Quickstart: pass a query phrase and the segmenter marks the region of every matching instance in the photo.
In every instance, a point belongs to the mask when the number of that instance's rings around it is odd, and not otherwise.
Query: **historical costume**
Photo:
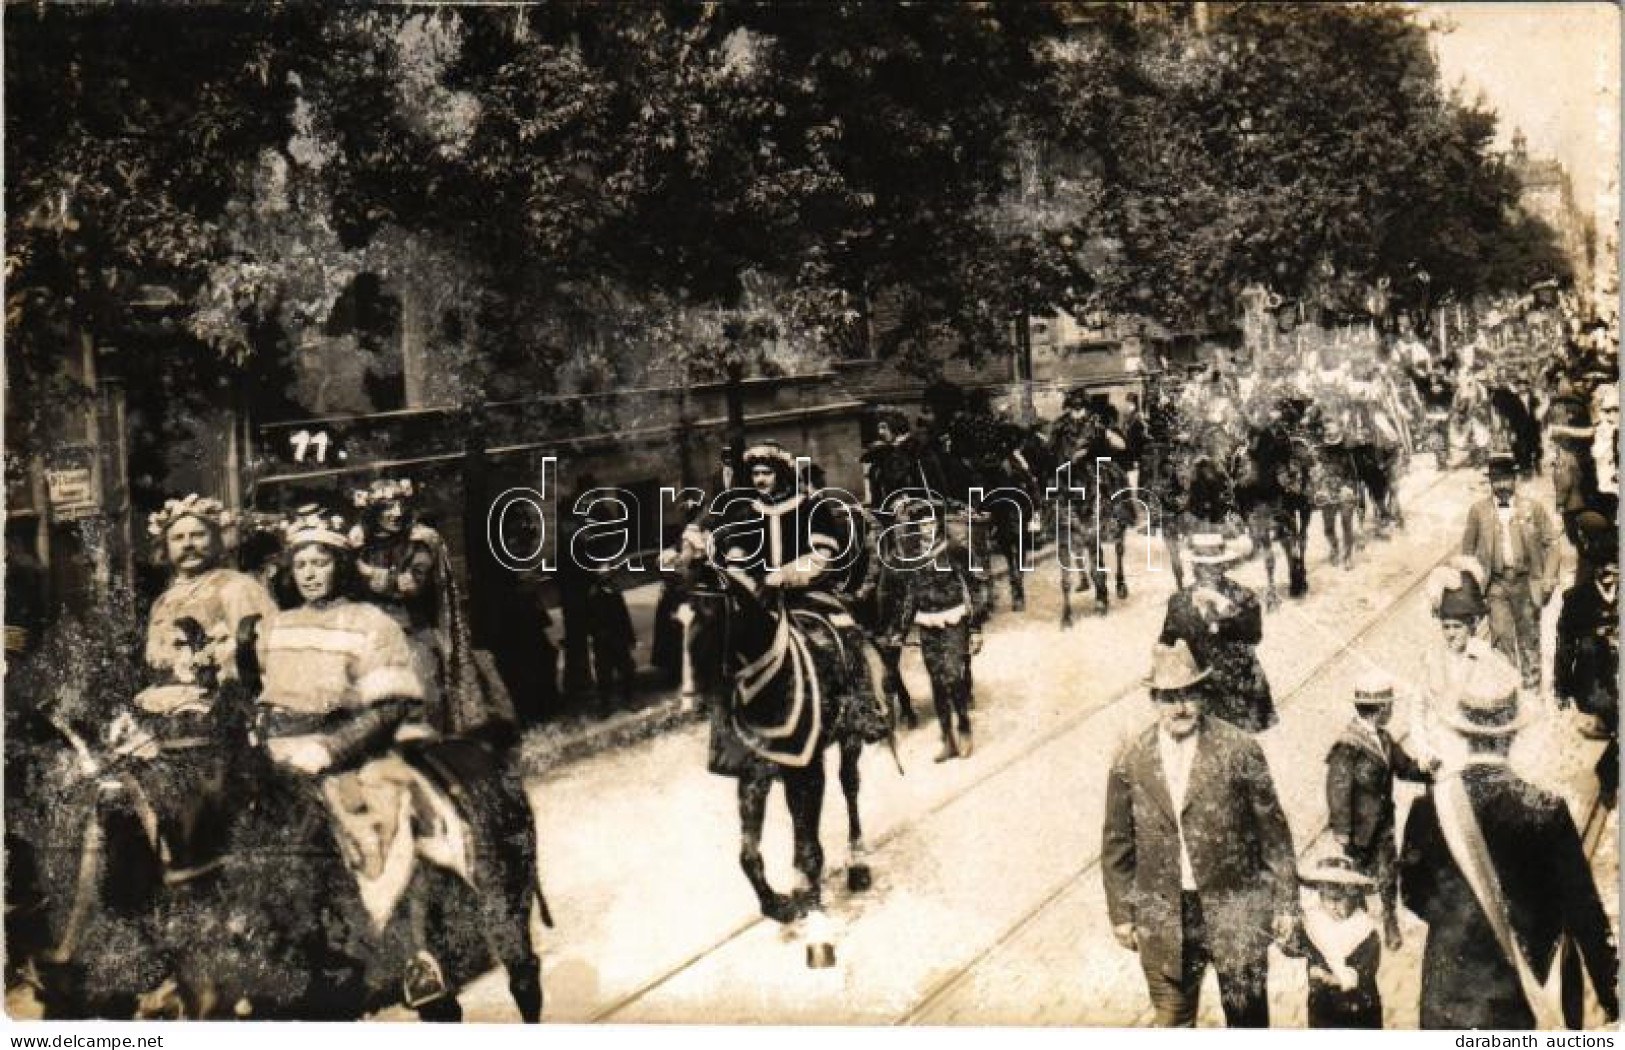
[[[385,613],[406,633],[412,652],[414,670],[425,691],[427,723],[444,734],[465,734],[478,730],[507,731],[517,720],[505,690],[482,681],[476,664],[463,599],[444,539],[437,531],[415,520],[410,508],[417,493],[410,479],[383,479],[352,495],[363,520],[351,534],[357,546],[357,565],[368,599]]]
[[[183,882],[198,865],[219,864],[229,812],[225,796],[228,750],[240,742],[222,691],[234,688],[238,677],[237,644],[244,621],[273,614],[277,608],[265,588],[252,576],[218,566],[224,534],[233,519],[218,501],[194,495],[171,501],[150,517],[148,531],[157,540],[174,548],[177,535],[189,526],[202,525],[211,549],[198,561],[186,550],[170,550],[167,557],[176,575],[150,611],[144,660],[157,682],[136,695],[127,719],[115,724],[111,738],[115,750],[150,759],[133,768],[157,816],[158,847],[167,864],[166,882]]]
[[[747,756],[795,766],[815,752],[821,735],[881,740],[891,729],[878,655],[832,588],[836,571],[855,555],[853,535],[826,500],[812,498],[797,490],[794,459],[779,445],[764,442],[747,450],[744,459],[755,489],[734,490],[716,505],[707,525],[712,562],[768,607],[780,625],[766,658],[738,674],[728,713],[713,713],[711,771],[734,776],[750,766]],[[835,725],[824,726],[815,683],[832,678],[850,685],[835,711]],[[795,686],[781,690],[769,687],[788,666]]]
[[[1312,463],[1311,478],[1312,501],[1321,514],[1331,564],[1341,564],[1345,570],[1352,569],[1352,555],[1357,542],[1354,530],[1354,514],[1360,500],[1360,479],[1353,452],[1346,444],[1341,422],[1329,417],[1322,429],[1319,450]],[[1341,544],[1338,538],[1341,525]]]
[[[1353,701],[1357,712],[1326,756],[1327,771],[1326,788],[1329,831],[1359,872],[1371,878],[1381,894],[1385,936],[1390,948],[1399,948],[1394,789],[1396,777],[1421,782],[1429,779],[1429,773],[1396,742],[1386,729],[1395,699],[1394,684],[1384,676],[1368,676],[1355,686]]]
[[[978,579],[970,571],[964,549],[948,543],[944,535],[941,504],[916,503],[905,511],[913,525],[911,532],[912,548],[890,557],[893,564],[884,577],[884,586],[900,591],[895,598],[889,593],[883,603],[895,611],[896,620],[888,625],[885,633],[897,639],[916,629],[943,741],[936,761],[970,756],[974,745],[969,713],[972,688],[970,666],[972,655],[971,635],[985,605]]]
[[[1446,771],[1457,769],[1465,757],[1465,747],[1459,735],[1450,730],[1444,721],[1458,701],[1466,683],[1481,674],[1486,665],[1511,666],[1504,656],[1482,635],[1482,623],[1488,612],[1483,595],[1484,571],[1473,558],[1458,555],[1431,571],[1425,585],[1433,614],[1441,633],[1424,657],[1420,696],[1412,707],[1408,741],[1410,754],[1425,767],[1437,762]]]
[[[262,679],[254,732],[271,767],[243,832],[258,866],[268,868],[277,857],[293,910],[244,924],[265,943],[238,950],[238,956],[260,957],[283,969],[275,980],[292,983],[297,1016],[340,1016],[357,1009],[362,993],[353,987],[326,989],[319,975],[333,952],[371,959],[388,950],[384,939],[402,899],[411,899],[414,916],[422,903],[416,858],[423,850],[454,870],[466,870],[473,862],[460,852],[445,793],[402,755],[402,743],[432,740],[437,733],[426,720],[426,694],[410,640],[395,619],[373,603],[350,600],[345,591],[355,549],[341,519],[304,506],[287,524],[286,545],[289,573],[303,603],[268,618],[259,629],[255,647]],[[413,1006],[447,997],[439,962],[423,948],[419,929],[417,951],[406,972],[403,997]],[[335,932],[357,922],[365,927],[335,941]],[[301,985],[293,975],[309,967],[316,972]],[[424,813],[438,813],[429,826],[419,822]]]
[[[1225,567],[1241,556],[1218,534],[1199,534],[1191,537],[1189,555],[1197,580],[1170,596],[1160,639],[1163,646],[1184,640],[1200,666],[1211,671],[1203,687],[1208,713],[1248,732],[1261,732],[1277,722],[1270,686],[1256,651],[1262,636],[1263,615],[1259,599],[1251,590],[1225,576]]]
[[[1401,895],[1406,906],[1429,925],[1423,960],[1420,1020],[1421,1028],[1549,1029],[1578,1024],[1582,989],[1571,956],[1561,949],[1566,938],[1579,950],[1599,1002],[1610,1021],[1617,1016],[1618,961],[1614,938],[1571,814],[1562,799],[1518,777],[1507,763],[1507,750],[1526,716],[1518,700],[1518,675],[1508,667],[1484,664],[1475,670],[1444,721],[1466,741],[1470,753],[1458,775],[1445,775],[1413,806],[1407,818],[1401,858]]]
[[[1216,970],[1227,1023],[1234,1027],[1268,1027],[1267,952],[1272,939],[1286,942],[1292,937],[1299,909],[1293,842],[1261,747],[1246,734],[1202,712],[1207,693],[1196,688],[1205,678],[1183,640],[1156,649],[1149,684],[1159,722],[1139,735],[1114,759],[1108,779],[1100,864],[1114,936],[1125,947],[1138,952],[1158,1026],[1192,1026],[1203,977],[1210,962]]]

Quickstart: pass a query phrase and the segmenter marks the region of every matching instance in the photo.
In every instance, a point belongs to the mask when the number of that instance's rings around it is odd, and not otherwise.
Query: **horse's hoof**
[[[1021,597],[1013,598],[1011,608],[1013,613],[1020,613],[1025,611],[1025,600]]]
[[[1128,598],[1128,589],[1126,585],[1127,584],[1120,580],[1116,584],[1116,597],[1121,600]]]
[[[1071,630],[1074,624],[1072,618],[1069,616],[1063,618],[1060,623],[1060,629],[1064,631]]]
[[[795,905],[789,896],[781,894],[773,894],[772,897],[762,902],[761,910],[764,917],[781,924],[788,924],[796,920],[799,916]]]
[[[847,887],[850,892],[857,893],[866,892],[872,888],[872,871],[866,864],[854,864],[847,870]]]

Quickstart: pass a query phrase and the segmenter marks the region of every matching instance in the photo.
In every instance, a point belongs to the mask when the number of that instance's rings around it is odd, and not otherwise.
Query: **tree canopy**
[[[1130,15],[1124,5],[978,3],[668,1],[643,5],[573,2],[517,7],[371,8],[307,5],[34,5],[6,10],[8,309],[13,397],[44,375],[68,325],[115,344],[142,289],[161,284],[178,294],[192,346],[242,368],[323,322],[389,238],[422,239],[457,261],[478,289],[471,311],[497,357],[537,356],[525,326],[554,310],[611,313],[701,368],[751,345],[793,337],[830,354],[909,352],[924,369],[943,353],[978,355],[1002,346],[1014,318],[1059,307],[1140,315],[1181,327],[1229,323],[1240,290],[1259,283],[1287,297],[1346,310],[1383,278],[1402,308],[1509,288],[1565,265],[1548,229],[1516,212],[1517,178],[1491,149],[1495,115],[1443,90],[1422,23],[1398,4],[1224,5],[1206,31]],[[893,306],[884,332],[867,323],[880,301]]]

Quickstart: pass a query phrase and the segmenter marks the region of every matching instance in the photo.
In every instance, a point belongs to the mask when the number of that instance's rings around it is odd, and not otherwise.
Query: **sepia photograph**
[[[301,0],[7,0],[0,8],[4,71],[4,1026],[24,1034],[61,1022],[246,1022],[334,1021],[763,1026],[1617,1031],[1619,1010],[1618,623],[1620,7],[1610,3],[1265,3],[1048,0],[566,0],[325,4]]]

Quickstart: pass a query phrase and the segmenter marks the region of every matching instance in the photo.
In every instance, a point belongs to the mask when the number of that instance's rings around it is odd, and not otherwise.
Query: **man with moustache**
[[[1225,1017],[1231,1027],[1268,1027],[1267,952],[1271,941],[1288,942],[1298,927],[1299,906],[1294,847],[1262,749],[1247,733],[1204,713],[1206,671],[1199,668],[1184,640],[1155,647],[1149,687],[1158,720],[1120,752],[1109,774],[1101,862],[1113,934],[1122,946],[1139,954],[1158,1026],[1193,1027],[1204,973],[1210,962],[1216,970]]]

